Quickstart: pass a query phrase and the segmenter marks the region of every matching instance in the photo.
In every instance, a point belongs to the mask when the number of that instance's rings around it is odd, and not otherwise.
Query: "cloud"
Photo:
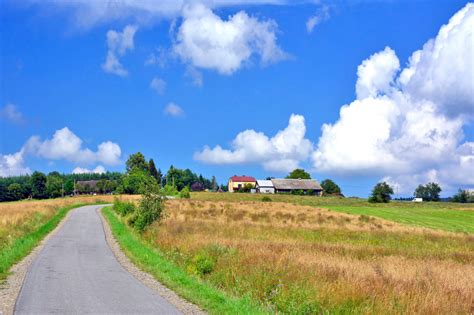
[[[0,118],[4,119],[11,122],[18,124],[21,124],[25,122],[23,115],[14,104],[8,103],[0,110]]]
[[[185,76],[191,79],[191,81],[193,85],[201,88],[204,82],[202,73],[192,66],[188,66],[186,69]]]
[[[127,25],[122,32],[118,32],[114,30],[109,30],[107,33],[107,42],[108,50],[105,62],[102,65],[102,69],[106,72],[114,74],[122,77],[128,75],[127,71],[119,61],[119,57],[121,57],[125,54],[127,50],[134,50],[134,37],[137,27],[131,25]]]
[[[215,70],[221,74],[230,75],[242,67],[244,63],[249,63],[252,56],[258,55],[262,64],[267,64],[279,61],[286,58],[286,53],[282,51],[276,42],[277,24],[272,20],[261,21],[248,15],[243,10],[223,21],[219,16],[213,13],[211,9],[200,4],[185,5],[183,11],[183,21],[178,30],[173,48],[174,53],[184,62],[198,68]]]
[[[165,107],[164,112],[165,114],[170,116],[177,117],[182,117],[184,114],[184,112],[182,108],[176,104],[172,102],[171,102]]]
[[[165,68],[167,64],[169,56],[169,52],[165,49],[161,47],[160,47],[156,49],[156,52],[152,52],[145,61],[145,65],[148,66],[153,66],[157,65],[161,68]]]
[[[303,116],[294,114],[290,117],[288,126],[270,138],[263,133],[252,130],[246,130],[238,134],[231,144],[231,149],[224,149],[219,145],[211,149],[209,146],[205,146],[202,151],[194,153],[194,159],[203,163],[220,165],[231,164],[261,164],[266,170],[283,172],[292,170],[298,166],[300,161],[306,161],[311,154],[313,147],[312,143],[304,137],[306,132],[305,120]]]
[[[21,175],[25,175],[31,173],[30,169],[24,165],[24,160],[23,156],[24,154],[23,150],[16,153],[4,155],[0,154],[0,177],[16,176]]]
[[[50,160],[67,160],[67,161],[79,164],[91,164],[97,162],[103,163],[107,165],[116,165],[120,163],[121,150],[118,144],[109,141],[99,144],[95,152],[87,148],[83,148],[81,139],[66,127],[65,127],[56,131],[51,139],[41,140],[39,136],[34,136],[30,137],[23,147],[25,154],[31,155]]]
[[[361,65],[359,65],[357,73],[358,77],[356,85],[356,93],[358,99],[364,99],[368,97],[375,97],[380,94],[385,94],[389,92],[389,90],[393,84],[394,77],[400,66],[399,60],[392,48],[386,47],[383,51],[373,54],[370,58],[363,61]]]
[[[102,166],[100,165],[93,169],[90,169],[78,167],[74,168],[74,169],[72,172],[72,174],[90,174],[92,173],[97,174],[101,174],[106,173],[106,169]]]
[[[435,179],[447,187],[459,185],[473,185],[472,174],[474,156],[472,142],[463,142],[463,127],[470,123],[469,115],[474,107],[472,60],[472,50],[474,18],[474,5],[468,4],[451,18],[448,24],[441,28],[436,38],[427,42],[422,50],[414,52],[410,59],[409,65],[399,73],[399,61],[394,51],[388,47],[364,60],[358,68],[358,77],[356,85],[357,100],[341,107],[339,119],[334,124],[324,124],[317,148],[313,155],[314,166],[321,172],[336,173],[343,175],[379,175],[390,181],[398,182],[409,191],[421,182]]]
[[[72,17],[71,21],[77,27],[81,29],[89,29],[95,26],[116,21],[132,21],[138,25],[145,25],[160,21],[164,18],[175,18],[179,16],[184,4],[191,1],[185,0],[159,1],[147,1],[125,0],[118,1],[108,0],[95,1],[87,0],[83,0],[67,1],[63,0],[55,1],[31,0],[27,0],[24,2],[42,7],[50,14],[53,12],[65,13]],[[213,0],[204,2],[214,8],[244,5],[273,4],[278,5],[291,4],[292,2],[288,0]]]
[[[308,33],[312,33],[315,27],[321,23],[329,19],[330,18],[329,7],[327,6],[322,6],[316,13],[316,14],[310,17],[306,22],[306,28]]]
[[[119,145],[110,141],[106,141],[98,144],[96,152],[82,146],[83,141],[66,127],[56,131],[50,139],[43,140],[38,136],[33,136],[28,139],[21,149],[18,153],[4,155],[0,154],[0,176],[9,176],[26,174],[31,172],[29,168],[24,165],[24,161],[27,156],[32,156],[52,161],[57,160],[64,160],[81,165],[87,165],[95,163],[102,163],[106,165],[120,165],[121,149]],[[100,166],[93,171],[99,171],[104,168]],[[75,168],[78,170],[82,168]]]
[[[151,88],[158,94],[163,95],[166,89],[166,83],[163,79],[156,77],[154,77],[150,83],[150,88]]]

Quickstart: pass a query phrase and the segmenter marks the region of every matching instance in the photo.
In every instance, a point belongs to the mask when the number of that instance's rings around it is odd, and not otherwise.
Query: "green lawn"
[[[395,201],[385,204],[377,204],[369,203],[366,199],[352,198],[319,197],[307,196],[279,195],[271,195],[270,197],[273,201],[282,202],[287,202],[321,208],[325,208],[340,212],[359,215],[367,215],[381,218],[404,224],[443,230],[454,232],[462,232],[474,234],[474,204],[464,204],[445,202],[430,202],[418,203]],[[252,194],[230,193],[206,193],[192,193],[192,199],[201,200],[220,201],[218,200],[235,202],[246,201],[261,201],[263,195]]]

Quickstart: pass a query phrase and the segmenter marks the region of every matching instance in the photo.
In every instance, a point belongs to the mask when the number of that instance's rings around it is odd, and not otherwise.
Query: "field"
[[[335,211],[358,215],[368,215],[410,225],[455,232],[461,232],[474,233],[474,204],[466,204],[442,202],[426,202],[420,203],[393,201],[387,204],[377,204],[369,203],[366,199],[326,197],[322,198],[317,198],[310,196],[273,195],[269,197],[275,201],[315,207],[330,209]],[[192,198],[197,200],[238,202],[239,201],[261,201],[262,196],[255,194],[225,194],[203,193],[193,193]]]
[[[166,202],[166,217],[162,222],[154,224],[141,236],[133,232],[116,218],[112,227],[125,251],[135,262],[178,292],[214,313],[235,313],[239,309],[245,309],[252,313],[258,310],[269,313],[302,314],[315,313],[407,313],[472,313],[474,306],[474,206],[449,203],[422,203],[392,202],[388,205],[370,204],[360,199],[320,198],[295,196],[273,195],[270,202],[262,202],[262,195],[240,194],[193,193],[190,200],[170,200]],[[78,204],[113,202],[114,196],[91,196],[87,197],[37,201],[25,201],[0,204],[0,252],[23,237],[31,234],[58,216],[58,212]],[[140,196],[121,196],[122,200],[138,200]],[[115,216],[109,211],[109,222]]]
[[[275,200],[292,202],[272,202],[250,201],[263,196],[194,193],[191,200],[168,200],[166,221],[154,226],[145,233],[145,240],[161,251],[166,257],[188,273],[233,296],[249,296],[269,312],[308,314],[321,312],[352,313],[471,313],[474,306],[474,237],[471,233],[474,214],[469,208],[458,204],[434,205],[391,204],[397,213],[393,221],[372,216],[391,218],[391,207],[365,204],[361,201],[318,198],[314,201],[303,197],[285,196],[271,196]],[[431,227],[436,220],[436,211],[440,211],[447,222],[438,222],[436,230],[396,223],[404,220],[411,224]],[[463,233],[446,232],[441,229],[453,230],[450,226],[451,219]],[[345,214],[344,207],[336,203],[352,203],[348,211],[358,215]],[[456,217],[460,212],[470,219],[463,222]],[[325,202],[324,208],[316,208],[313,203]],[[423,213],[427,213],[426,223],[423,220]],[[415,213],[417,218],[410,218],[410,213]]]

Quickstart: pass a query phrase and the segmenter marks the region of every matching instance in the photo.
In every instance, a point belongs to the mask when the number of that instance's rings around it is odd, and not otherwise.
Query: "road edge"
[[[122,267],[139,281],[162,297],[177,308],[180,311],[184,314],[208,314],[196,305],[182,298],[173,291],[165,286],[154,278],[151,274],[144,272],[135,265],[122,250],[118,242],[112,232],[108,222],[101,211],[104,207],[98,207],[96,210],[101,219],[106,241],[118,262]]]
[[[85,206],[81,205],[77,207],[71,208],[52,231],[46,235],[30,253],[17,263],[10,268],[11,273],[4,282],[0,286],[0,309],[0,315],[12,315],[14,312],[16,301],[19,295],[28,271],[31,264],[44,247],[48,240],[58,232],[69,218],[73,210]]]

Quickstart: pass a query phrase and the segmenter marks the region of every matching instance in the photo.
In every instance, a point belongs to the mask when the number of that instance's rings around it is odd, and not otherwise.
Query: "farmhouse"
[[[273,194],[275,193],[275,189],[273,184],[271,180],[257,180],[256,188],[256,192],[258,193]]]
[[[308,179],[271,179],[272,183],[274,187],[276,193],[284,193],[303,192],[304,194],[308,194],[321,196],[323,191],[322,187],[320,185],[316,180]]]
[[[232,192],[237,191],[243,188],[247,185],[247,186],[251,186],[251,188],[255,188],[256,184],[256,179],[250,176],[246,176],[244,175],[240,176],[234,175],[229,180],[228,184],[228,188],[229,192]]]

